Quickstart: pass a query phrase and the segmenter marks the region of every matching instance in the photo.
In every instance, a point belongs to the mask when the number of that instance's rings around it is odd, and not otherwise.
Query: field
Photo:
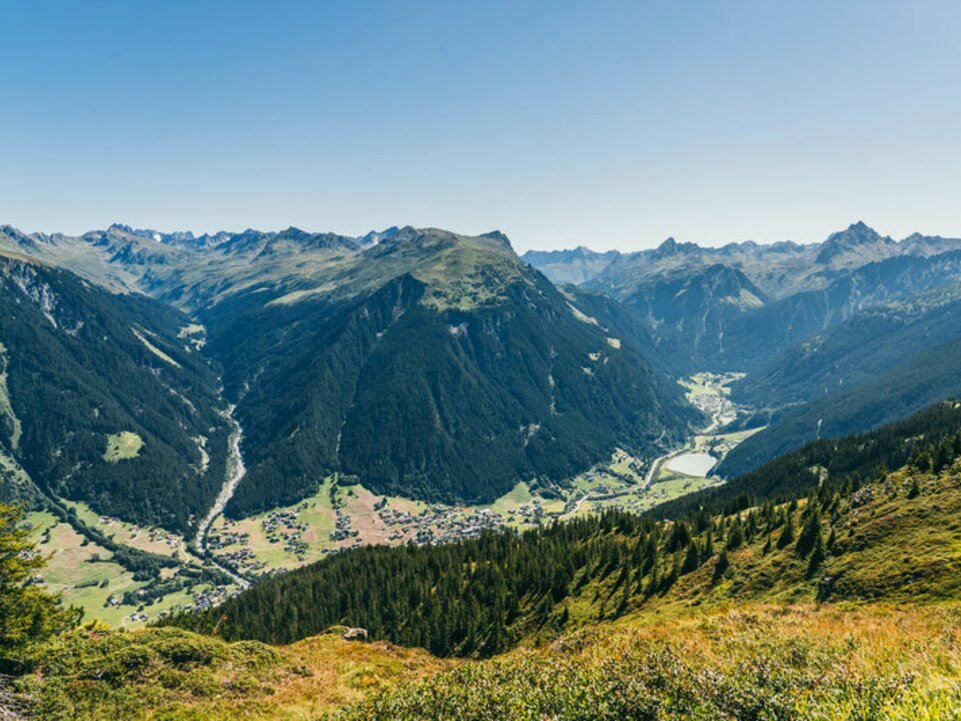
[[[85,621],[96,619],[112,627],[134,628],[156,619],[161,613],[198,603],[198,599],[218,597],[221,593],[209,583],[200,581],[158,598],[131,605],[119,602],[123,594],[148,588],[149,580],[136,580],[133,573],[112,560],[113,552],[87,539],[69,524],[61,521],[49,512],[32,512],[26,518],[31,528],[31,537],[38,542],[38,551],[49,560],[41,575],[43,582],[49,590],[61,593],[66,604],[81,607],[85,610]],[[182,538],[159,529],[146,529],[111,518],[98,516],[84,504],[65,502],[85,525],[100,531],[114,542],[177,559],[198,569],[201,561],[191,556]],[[161,579],[172,579],[182,566],[161,569]]]
[[[141,437],[134,432],[124,431],[119,433],[108,435],[106,449],[103,455],[104,460],[108,462],[116,462],[121,460],[135,458],[138,456],[143,444]]]
[[[180,536],[161,529],[140,526],[122,521],[116,518],[99,515],[82,502],[62,501],[65,506],[73,510],[81,521],[88,526],[102,532],[105,536],[118,543],[149,552],[179,558],[187,558],[189,554],[185,540]]]
[[[60,522],[51,513],[37,512],[28,515],[35,539],[41,540],[39,550],[49,560],[41,575],[48,590],[62,593],[65,603],[85,608],[85,620],[99,619],[112,627],[122,627],[132,623],[129,617],[132,611],[131,607],[109,606],[107,600],[113,595],[136,590],[146,584],[133,581],[133,575],[121,566],[110,561],[112,553],[92,542],[83,543],[85,539],[68,524]]]

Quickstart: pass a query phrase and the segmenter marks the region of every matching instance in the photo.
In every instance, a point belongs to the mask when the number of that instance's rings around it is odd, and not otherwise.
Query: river
[[[241,443],[243,435],[243,429],[234,416],[236,405],[232,404],[228,408],[225,416],[233,428],[228,439],[228,451],[226,479],[213,505],[199,525],[195,539],[197,549],[203,555],[207,554],[206,541],[206,535],[212,523],[222,512],[235,491],[246,471],[241,451]],[[212,560],[210,561],[220,570],[231,577],[243,589],[249,588],[250,582]]]

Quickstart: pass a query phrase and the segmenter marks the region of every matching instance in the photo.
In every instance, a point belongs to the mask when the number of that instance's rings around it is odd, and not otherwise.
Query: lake
[[[716,460],[712,455],[705,453],[685,453],[669,460],[666,464],[666,468],[671,471],[697,477],[705,477],[710,470],[716,464]]]

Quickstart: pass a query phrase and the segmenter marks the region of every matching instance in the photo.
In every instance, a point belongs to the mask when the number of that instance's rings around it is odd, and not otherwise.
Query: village
[[[494,503],[474,507],[421,502],[374,494],[353,477],[330,477],[319,484],[317,495],[289,507],[276,509],[239,521],[222,518],[211,529],[206,543],[214,558],[249,579],[260,578],[366,544],[441,544],[474,538],[487,531],[524,530],[582,514],[618,509],[640,513],[669,499],[721,482],[717,479],[688,475],[667,469],[664,461],[683,452],[680,448],[658,458],[638,457],[618,448],[607,463],[598,464],[565,484],[522,484]],[[738,375],[702,373],[681,381],[689,399],[708,419],[703,431],[691,440],[691,448],[721,457],[742,439],[740,434],[721,432],[737,416],[738,409],[728,396],[728,386]]]

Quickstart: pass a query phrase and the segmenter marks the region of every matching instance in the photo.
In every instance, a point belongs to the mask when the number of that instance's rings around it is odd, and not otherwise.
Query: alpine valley
[[[858,222],[818,243],[695,245],[669,239],[654,249],[631,253],[576,250],[516,252],[500,231],[471,236],[434,228],[393,227],[359,237],[305,231],[172,233],[115,225],[76,236],[0,229],[0,569],[0,703],[14,718],[659,719],[942,719],[961,711],[961,617],[958,613],[961,521],[961,239],[915,234],[896,241]]]

